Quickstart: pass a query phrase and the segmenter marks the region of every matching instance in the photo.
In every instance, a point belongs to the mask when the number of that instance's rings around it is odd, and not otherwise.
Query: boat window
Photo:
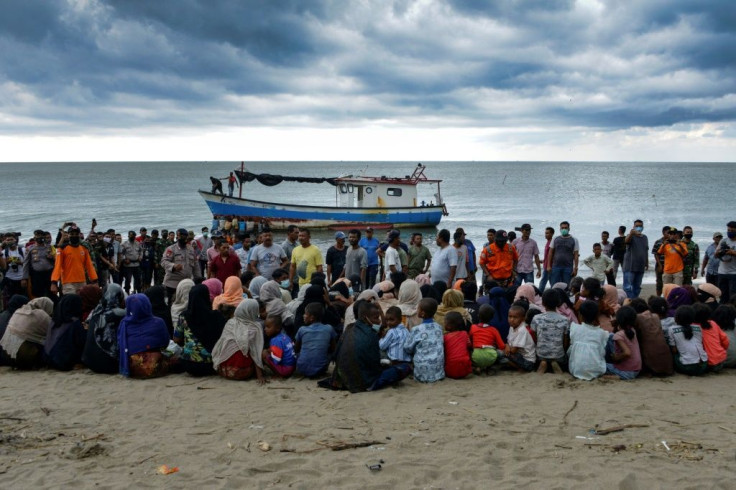
[[[348,193],[352,193],[354,192],[354,188],[353,184],[348,184],[347,187],[347,191]]]
[[[346,184],[340,184],[340,192],[344,194],[347,193],[347,188]]]
[[[373,188],[371,187],[366,187],[365,191],[367,195],[368,194],[371,194],[373,192]]]
[[[395,196],[397,197],[402,195],[402,189],[400,188],[388,188],[387,191],[387,195],[390,196]]]

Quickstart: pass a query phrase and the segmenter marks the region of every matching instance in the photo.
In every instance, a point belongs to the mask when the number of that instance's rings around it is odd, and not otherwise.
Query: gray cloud
[[[208,2],[201,0],[156,1],[132,0],[5,3],[0,19],[0,131],[6,134],[100,132],[241,126],[357,126],[389,120],[401,127],[582,127],[601,130],[667,126],[692,122],[732,122],[736,116],[734,85],[736,66],[736,13],[729,2],[576,2],[569,0],[524,2],[464,0],[427,2],[255,1]]]

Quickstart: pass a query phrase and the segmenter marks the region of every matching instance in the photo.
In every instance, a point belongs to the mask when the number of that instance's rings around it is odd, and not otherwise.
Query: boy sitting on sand
[[[314,377],[325,373],[330,361],[330,355],[335,349],[337,335],[332,326],[321,323],[324,312],[323,306],[318,303],[311,303],[306,306],[304,316],[304,326],[300,327],[295,337],[295,350],[298,354],[296,368],[298,372],[307,377]]]
[[[505,355],[508,360],[509,365],[516,368],[521,371],[529,372],[534,370],[536,361],[536,348],[534,340],[528,330],[525,320],[525,312],[523,307],[518,305],[512,305],[509,310],[508,317],[510,328],[505,349]]]
[[[440,325],[434,322],[433,318],[436,313],[438,305],[437,301],[431,298],[424,298],[418,304],[417,315],[422,319],[422,323],[413,327],[406,339],[404,348],[408,354],[413,354],[414,376],[415,380],[428,383],[439,381],[445,377],[444,362],[443,330]]]
[[[404,345],[409,332],[402,322],[402,312],[400,308],[396,306],[392,306],[386,311],[385,318],[387,328],[381,331],[382,337],[379,341],[379,348],[386,353],[387,357],[391,364],[403,363],[407,363],[411,362],[411,356],[407,354],[404,349]]]
[[[263,351],[262,358],[265,371],[270,375],[285,378],[289,377],[294,371],[296,366],[296,357],[292,340],[282,331],[282,320],[280,315],[270,315],[266,318],[265,325],[265,336],[270,339],[268,348]]]
[[[444,337],[445,367],[445,372],[446,376],[454,379],[460,379],[465,377],[472,372],[472,366],[470,354],[472,344],[466,330],[464,332],[465,322],[461,314],[457,312],[448,312],[445,317],[445,322],[444,326],[446,333]]]
[[[565,352],[568,344],[569,321],[563,316],[555,311],[561,304],[559,296],[555,288],[544,290],[542,301],[546,312],[538,315],[533,318],[531,326],[537,337],[537,356],[541,363],[537,371],[540,375],[545,373],[550,365],[555,373],[560,375],[563,371],[559,364],[564,364],[566,360]]]
[[[496,328],[489,325],[495,314],[495,310],[489,305],[483,305],[479,308],[478,315],[480,323],[471,326],[470,332],[470,336],[473,348],[472,357],[472,363],[475,375],[480,373],[489,370],[499,357],[499,350],[503,350],[506,346],[502,339],[500,334]]]

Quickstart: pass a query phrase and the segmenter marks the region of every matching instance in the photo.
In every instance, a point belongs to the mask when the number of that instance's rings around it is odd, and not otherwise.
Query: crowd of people
[[[338,233],[325,255],[311,241],[310,230],[290,225],[281,244],[267,228],[251,236],[235,226],[195,234],[187,229],[129,231],[126,240],[112,228],[100,233],[94,220],[86,236],[75,223],[64,223],[55,236],[39,229],[23,247],[15,233],[3,237],[0,266],[3,273],[0,324],[0,364],[20,369],[49,368],[68,371],[82,364],[95,372],[145,378],[185,372],[193,376],[218,375],[233,380],[285,378],[295,374],[316,379],[325,388],[355,391],[377,390],[411,376],[420,382],[495,373],[500,370],[567,372],[583,380],[604,376],[627,381],[641,375],[699,374],[736,366],[736,259],[736,222],[728,222],[726,237],[716,232],[702,259],[691,228],[666,226],[651,248],[640,219],[629,231],[622,225],[613,241],[605,230],[582,264],[588,272],[581,269],[579,244],[566,221],[545,230],[546,242],[541,248],[531,236],[532,227],[525,223],[514,231],[488,229],[487,242],[478,250],[461,228],[436,232],[434,254],[423,243],[423,234],[413,233],[406,244],[399,229],[388,229],[384,242],[377,239],[371,227]],[[642,278],[652,256],[656,268],[657,293],[646,300],[640,297]],[[620,268],[623,274],[623,289],[616,288]],[[705,278],[696,288],[698,273]]]

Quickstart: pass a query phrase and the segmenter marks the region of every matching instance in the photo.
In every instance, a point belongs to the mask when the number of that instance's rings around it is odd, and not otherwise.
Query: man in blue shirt
[[[373,237],[373,227],[368,227],[365,231],[365,237],[360,239],[359,246],[366,250],[367,256],[366,283],[363,288],[364,289],[372,288],[375,284],[379,266],[379,258],[377,253],[380,243],[377,239]]]

